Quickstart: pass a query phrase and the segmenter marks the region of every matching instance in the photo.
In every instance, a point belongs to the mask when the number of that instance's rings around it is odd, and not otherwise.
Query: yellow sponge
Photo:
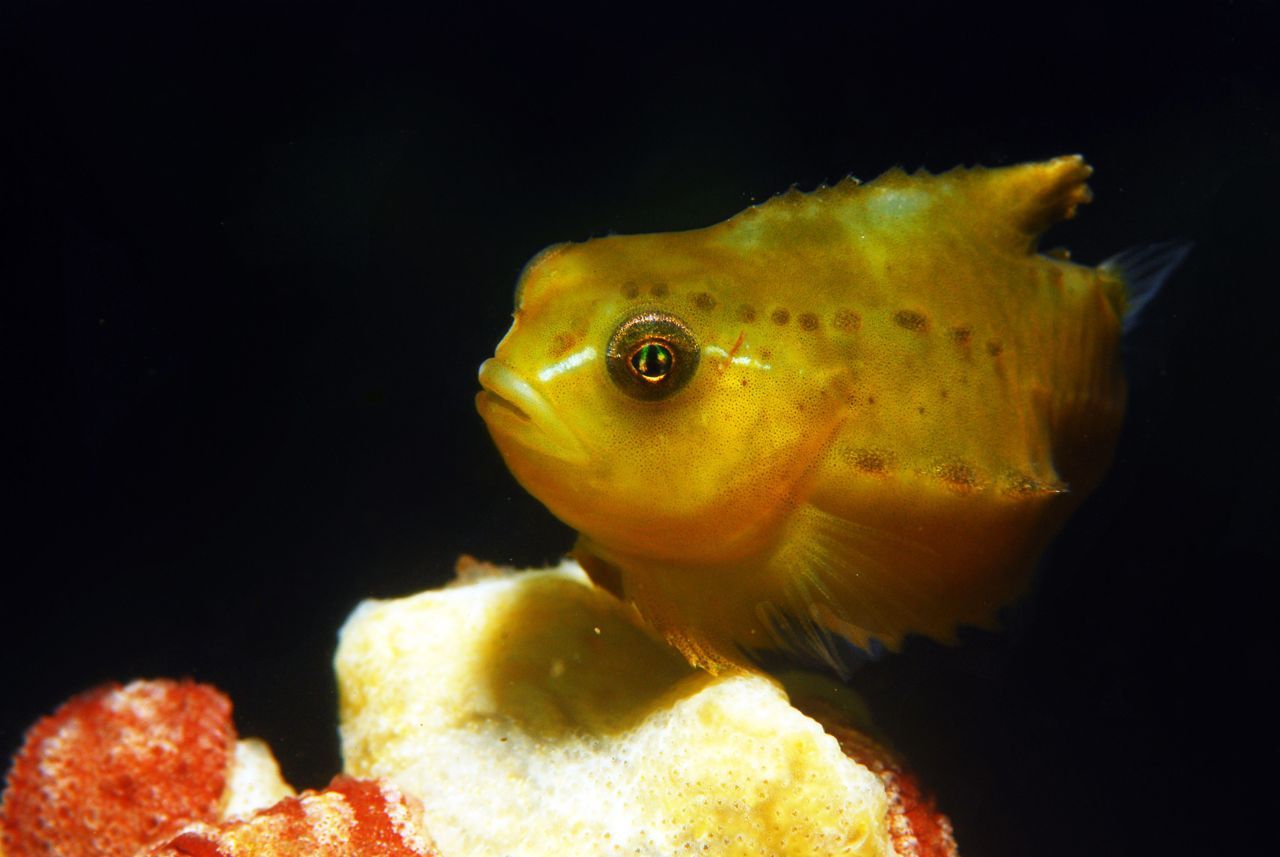
[[[636,626],[615,599],[592,586],[577,565],[566,563],[556,570],[516,573],[391,601],[369,601],[357,608],[342,630],[336,659],[345,768],[350,775],[388,778],[423,801],[426,823],[445,857],[495,855],[892,855],[886,791],[876,774],[847,757],[820,725],[792,706],[780,686],[762,676],[712,676],[689,667],[681,656]]]

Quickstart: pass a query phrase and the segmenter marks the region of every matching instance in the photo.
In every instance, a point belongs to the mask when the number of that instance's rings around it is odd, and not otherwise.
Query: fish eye
[[[615,384],[628,395],[643,400],[657,400],[667,398],[686,384],[696,369],[700,354],[696,341],[685,322],[671,314],[655,311],[646,311],[631,316],[618,326],[611,337],[606,353],[608,370]]]
[[[660,382],[667,377],[673,367],[674,358],[670,348],[663,340],[652,339],[643,341],[633,352],[629,361],[633,371],[645,380],[654,383]]]

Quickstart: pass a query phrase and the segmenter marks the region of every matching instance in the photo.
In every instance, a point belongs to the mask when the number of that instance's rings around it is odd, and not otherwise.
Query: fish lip
[[[477,398],[477,404],[485,420],[507,418],[533,430],[508,432],[523,445],[570,463],[585,463],[588,454],[581,442],[559,418],[545,397],[517,372],[496,358],[488,358],[480,367],[479,380],[483,390]]]

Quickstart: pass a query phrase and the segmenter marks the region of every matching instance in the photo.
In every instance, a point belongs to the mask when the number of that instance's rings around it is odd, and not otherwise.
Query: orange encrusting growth
[[[434,845],[422,825],[420,804],[388,783],[339,776],[324,790],[287,798],[240,821],[223,818],[236,739],[229,700],[215,688],[189,681],[140,680],[123,687],[110,683],[74,697],[32,727],[9,772],[0,808],[0,856],[129,857],[302,857],[435,857]]]
[[[948,640],[960,624],[985,625],[1022,589],[1042,548],[1105,471],[1123,414],[1126,390],[1117,355],[1126,295],[1118,274],[1035,253],[1040,232],[1089,200],[1087,164],[1074,156],[1002,169],[959,169],[937,176],[895,170],[864,186],[850,179],[806,195],[792,191],[714,227],[678,233],[610,237],[550,248],[530,263],[520,281],[514,326],[482,371],[479,407],[516,478],[581,534],[577,555],[596,578],[621,594],[692,661],[713,669],[747,665],[749,651],[781,644],[840,667],[831,635],[895,646],[910,631]],[[700,348],[696,376],[664,401],[638,401],[611,383],[603,365],[611,332],[638,312],[668,313],[688,328]]]
[[[422,827],[421,809],[417,802],[386,782],[339,776],[324,790],[307,792],[284,800],[244,821],[191,825],[171,839],[141,852],[137,857],[436,857],[434,846]]]
[[[934,799],[922,789],[917,779],[900,758],[861,732],[847,725],[840,712],[829,704],[817,699],[799,699],[796,705],[822,724],[825,731],[837,740],[843,753],[877,775],[885,790],[889,805],[887,820],[895,857],[958,857],[958,850],[949,817],[937,810]]]
[[[235,740],[230,701],[215,688],[194,683],[162,680],[105,685],[75,697],[31,728],[10,770],[0,812],[0,854],[11,857],[57,854],[63,857],[130,857],[140,848],[192,821],[217,819]]]

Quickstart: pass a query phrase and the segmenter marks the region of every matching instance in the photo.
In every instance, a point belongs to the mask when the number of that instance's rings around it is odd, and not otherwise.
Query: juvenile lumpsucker
[[[949,641],[960,624],[986,626],[1025,585],[1040,552],[1108,466],[1122,419],[1126,388],[1118,353],[1126,312],[1176,264],[1177,251],[1145,255],[1139,277],[1117,262],[1089,268],[1036,251],[1040,234],[1090,199],[1087,164],[1073,156],[999,169],[956,169],[941,175],[892,171],[863,186],[851,179],[805,194],[793,190],[709,228],[674,233],[614,236],[549,247],[528,264],[518,283],[513,327],[481,368],[478,407],[515,478],[581,535],[574,553],[595,580],[625,599],[692,662],[714,671],[750,665],[757,650],[790,648],[842,670],[836,635],[865,648],[896,647],[910,631]]]

